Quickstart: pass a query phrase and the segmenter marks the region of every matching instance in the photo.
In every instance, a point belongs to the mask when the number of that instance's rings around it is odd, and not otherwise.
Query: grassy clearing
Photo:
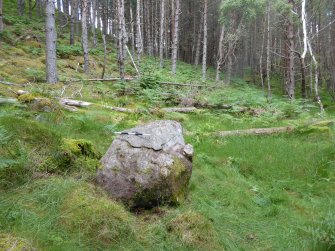
[[[76,83],[66,86],[64,95],[97,103],[137,109],[137,114],[121,114],[95,106],[73,113],[62,110],[56,100],[65,86],[61,83],[51,86],[44,84],[44,63],[43,34],[40,41],[24,39],[13,46],[12,41],[28,32],[22,28],[28,23],[32,33],[40,34],[43,29],[42,20],[31,21],[15,14],[16,4],[12,1],[5,1],[6,13],[7,32],[1,35],[0,60],[0,78],[17,83],[31,82],[31,85],[7,87],[0,84],[0,96],[15,97],[14,91],[24,88],[36,97],[47,98],[50,102],[50,110],[44,110],[25,100],[15,105],[0,105],[0,250],[16,242],[28,248],[34,247],[40,250],[287,250],[333,250],[335,246],[335,199],[335,164],[333,128],[322,132],[302,131],[292,134],[262,137],[255,136],[220,138],[208,134],[216,131],[290,125],[300,125],[307,121],[320,119],[316,104],[301,99],[291,103],[279,96],[274,96],[272,104],[268,104],[260,89],[246,85],[241,79],[231,86],[216,90],[203,90],[156,86],[156,81],[198,82],[202,71],[184,63],[178,63],[178,73],[175,77],[170,74],[170,62],[166,61],[164,69],[158,70],[156,58],[144,58],[142,62],[143,77],[136,83]],[[162,207],[147,211],[130,212],[120,204],[108,198],[94,183],[99,156],[105,152],[114,138],[114,132],[157,119],[172,119],[180,121],[185,129],[186,140],[195,146],[194,166],[188,200],[179,207]],[[88,77],[83,74],[81,68],[76,72],[77,63],[82,61],[80,44],[73,47],[68,46],[68,35],[66,29],[59,37],[58,61],[61,79],[99,77],[102,67],[100,63],[102,48],[93,49],[91,53],[92,71]],[[231,109],[203,109],[194,114],[163,113],[160,108],[177,105],[186,98],[191,98],[198,103],[215,106],[225,104],[231,105]],[[114,49],[110,44],[107,71],[107,76],[118,76]],[[331,100],[327,100],[328,114],[324,119],[333,119]],[[214,70],[210,68],[208,84],[213,84]],[[134,75],[134,69],[127,63],[127,75]],[[148,111],[153,108],[157,110],[153,113]],[[76,92],[82,88],[81,96]]]

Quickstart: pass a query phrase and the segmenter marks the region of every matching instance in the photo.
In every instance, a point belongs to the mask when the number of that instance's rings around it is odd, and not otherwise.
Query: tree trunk
[[[87,22],[88,4],[87,0],[82,0],[82,41],[82,46],[84,54],[84,70],[87,75],[89,72],[89,60],[88,41],[88,35]]]
[[[164,40],[164,36],[165,18],[165,0],[162,0],[161,3],[161,8],[160,29],[160,33],[159,48],[160,62],[160,66],[161,70],[163,68],[164,58]]]
[[[208,6],[208,0],[204,0],[204,33],[203,46],[203,50],[202,67],[202,80],[203,82],[206,81],[207,62],[207,32],[208,34],[207,28],[207,24]]]
[[[96,19],[97,5],[96,0],[91,0],[92,6],[92,20],[91,24],[93,39],[93,46],[94,48],[97,47],[97,43],[96,30]]]
[[[102,33],[102,37],[104,50],[104,60],[103,69],[101,77],[101,79],[104,79],[105,72],[107,60],[107,51],[106,38],[105,34]]]
[[[221,66],[222,66],[224,45],[223,40],[224,42],[225,27],[226,26],[222,25],[218,49],[218,57],[216,69],[216,82],[217,84],[220,80]]]
[[[32,17],[32,0],[28,0],[28,13],[30,20]]]
[[[267,12],[267,80],[268,92],[268,96],[267,94],[268,101],[271,101],[272,96],[271,91],[271,82],[270,69],[271,65],[270,54],[270,39],[271,41],[270,32],[270,1],[268,1]]]
[[[178,54],[179,36],[179,24],[180,6],[180,0],[175,0],[175,8],[176,9],[171,11],[175,11],[174,30],[173,38],[172,53],[172,72],[174,76],[176,73],[177,58]]]
[[[75,25],[77,20],[78,4],[78,0],[71,0],[71,12],[70,29],[70,45],[74,45],[75,41]]]
[[[125,59],[125,37],[124,33],[125,29],[124,10],[124,0],[119,0],[117,1],[118,5],[118,60],[120,76],[121,80],[123,81],[125,77],[125,67],[124,63]]]
[[[295,37],[294,28],[294,27],[292,15],[290,12],[287,29],[287,36],[289,48],[289,56],[288,75],[288,94],[289,98],[294,99],[295,99],[295,63],[294,65],[295,57],[295,46],[294,35]],[[288,0],[290,5],[291,3],[293,6],[293,0]]]
[[[134,24],[133,11],[131,3],[130,6],[130,22],[131,38],[131,42],[132,54],[134,57],[135,53],[135,33]]]
[[[141,59],[142,47],[142,42],[141,25],[141,1],[139,0],[137,0],[136,13],[136,47],[138,60],[138,64],[140,64]]]
[[[18,14],[19,16],[23,16],[25,11],[25,0],[17,0],[17,8]]]
[[[0,32],[3,32],[4,28],[3,19],[3,0],[0,0]]]
[[[46,71],[47,83],[51,83],[52,84],[57,83],[57,77],[56,46],[57,35],[55,27],[55,7],[53,1],[54,0],[46,0]]]
[[[196,48],[195,63],[194,61],[195,66],[198,66],[200,57],[201,46],[201,42],[203,27],[203,23],[204,19],[202,14],[201,16],[200,29],[199,28],[198,35]]]

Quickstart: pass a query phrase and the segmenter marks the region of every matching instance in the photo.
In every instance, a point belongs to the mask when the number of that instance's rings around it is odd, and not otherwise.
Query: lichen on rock
[[[153,207],[164,204],[178,204],[185,200],[192,171],[192,163],[193,147],[190,145],[186,145],[182,133],[182,127],[178,122],[172,121],[156,121],[143,126],[140,126],[129,130],[129,132],[137,132],[145,135],[121,135],[114,141],[101,161],[103,168],[98,171],[98,181],[103,188],[114,198],[120,200],[129,207]]]

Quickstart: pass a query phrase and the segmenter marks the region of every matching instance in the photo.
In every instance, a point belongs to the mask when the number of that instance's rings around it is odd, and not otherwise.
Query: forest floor
[[[327,123],[314,126],[305,126],[311,122],[334,120],[334,114],[330,102],[326,104],[326,114],[321,118],[317,104],[304,100],[290,101],[279,95],[274,95],[272,103],[268,103],[259,87],[246,84],[243,79],[235,79],[234,84],[215,89],[163,86],[157,85],[158,81],[197,82],[202,76],[199,68],[179,62],[177,76],[171,76],[169,61],[161,71],[156,58],[144,58],[141,65],[142,79],[128,83],[92,82],[60,83],[52,86],[42,83],[45,78],[43,34],[43,23],[20,18],[6,14],[7,31],[1,35],[0,50],[0,80],[17,83],[11,86],[0,84],[0,97],[15,98],[17,90],[24,90],[30,93],[22,96],[17,103],[0,105],[0,250],[23,247],[34,247],[38,250],[333,250],[335,246],[335,167],[334,128]],[[195,152],[189,196],[183,204],[177,207],[162,206],[154,209],[131,212],[118,203],[108,198],[102,190],[95,185],[96,170],[99,166],[98,159],[104,154],[115,137],[115,132],[158,119],[170,119],[179,121],[183,125],[186,141],[194,146]],[[102,70],[102,48],[91,49],[91,75],[85,75],[77,64],[82,61],[80,44],[73,47],[68,45],[68,32],[59,32],[58,63],[60,80],[98,78]],[[296,132],[267,136],[242,136],[220,137],[215,132],[230,130],[289,126],[296,126]],[[83,100],[99,104],[74,112],[67,111],[57,104],[60,96]],[[165,113],[162,107],[174,107],[190,100],[200,108],[191,114]],[[114,49],[109,46],[106,77],[118,76]],[[103,105],[131,108],[138,110],[133,115],[107,110]],[[127,74],[132,77],[136,72],[128,61]],[[213,85],[214,71],[209,69],[209,80],[206,84]],[[43,98],[45,102],[36,104],[34,98]],[[81,152],[78,146],[84,146],[86,151]]]

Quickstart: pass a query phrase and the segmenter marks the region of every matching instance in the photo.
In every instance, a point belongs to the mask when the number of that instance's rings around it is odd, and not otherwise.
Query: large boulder
[[[122,134],[115,139],[101,161],[103,167],[98,172],[98,183],[114,198],[120,200],[128,206],[132,208],[137,207],[152,207],[163,204],[178,204],[184,200],[187,194],[189,182],[192,171],[192,165],[193,147],[185,143],[182,132],[182,127],[178,122],[172,121],[156,121],[151,123],[128,130],[128,133],[135,132],[142,135],[126,135]]]

